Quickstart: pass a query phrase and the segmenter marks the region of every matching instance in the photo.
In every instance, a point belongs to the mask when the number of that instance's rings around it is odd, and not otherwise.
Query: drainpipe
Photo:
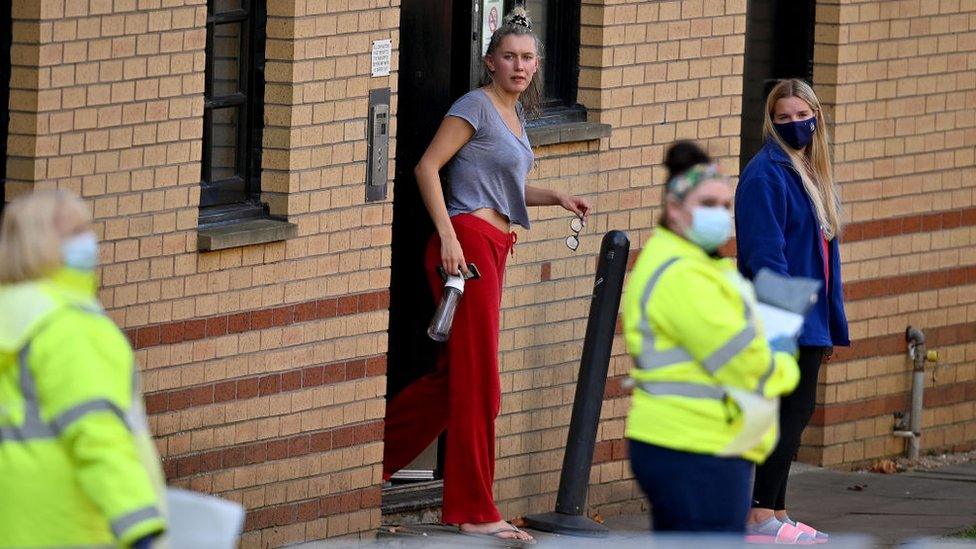
[[[903,424],[897,426],[893,435],[908,439],[907,457],[913,461],[918,459],[919,454],[922,418],[923,412],[924,373],[925,362],[935,362],[939,359],[936,351],[926,351],[925,334],[920,330],[909,325],[906,330],[906,340],[908,344],[908,353],[913,362],[913,371],[911,405],[911,410],[909,416],[909,430],[904,430]]]

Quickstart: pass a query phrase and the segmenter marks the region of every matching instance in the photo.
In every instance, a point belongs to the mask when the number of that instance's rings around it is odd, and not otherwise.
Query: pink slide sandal
[[[774,517],[760,524],[751,525],[747,527],[747,533],[744,540],[748,543],[767,544],[780,544],[811,545],[816,543],[815,538],[810,534],[791,524],[779,522]]]

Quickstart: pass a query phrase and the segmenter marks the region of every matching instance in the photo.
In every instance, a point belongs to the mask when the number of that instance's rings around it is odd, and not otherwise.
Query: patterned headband
[[[512,26],[516,26],[523,27],[531,31],[532,30],[532,26],[530,22],[526,16],[520,13],[516,13],[510,17],[508,24]]]
[[[718,179],[725,180],[725,176],[720,172],[716,164],[697,164],[684,172],[670,179],[666,184],[667,194],[683,200],[691,191],[704,181],[714,179]]]

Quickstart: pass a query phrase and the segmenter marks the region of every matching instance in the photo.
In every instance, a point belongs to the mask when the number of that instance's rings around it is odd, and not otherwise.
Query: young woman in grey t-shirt
[[[502,26],[493,34],[484,60],[483,85],[455,101],[415,170],[422,197],[437,229],[427,248],[426,267],[435,298],[439,302],[443,284],[435,268],[441,266],[449,273],[467,272],[467,262],[476,263],[482,278],[468,281],[454,318],[451,336],[439,355],[437,370],[405,388],[388,404],[384,457],[384,479],[413,460],[446,428],[448,432],[444,469],[443,523],[457,524],[462,533],[482,534],[510,540],[532,541],[532,536],[503,521],[491,496],[494,477],[494,421],[500,409],[500,385],[497,362],[501,294],[505,261],[515,242],[512,223],[529,229],[527,206],[559,205],[585,221],[591,205],[584,199],[559,191],[529,186],[524,183],[535,159],[525,131],[523,105],[532,109],[540,98],[540,81],[533,78],[539,66],[539,44],[524,9],[517,7],[506,17]],[[446,198],[442,192],[439,170],[446,166],[450,186]]]

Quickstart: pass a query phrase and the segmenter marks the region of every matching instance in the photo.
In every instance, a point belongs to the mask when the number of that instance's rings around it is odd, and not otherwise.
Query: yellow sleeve
[[[35,374],[39,401],[44,420],[54,424],[61,444],[74,464],[79,484],[106,517],[120,543],[125,547],[146,535],[163,532],[165,524],[152,480],[137,451],[135,436],[125,421],[125,411],[129,409],[133,398],[133,356],[127,340],[108,318],[81,311],[69,311],[62,314],[36,337],[31,348],[29,361]]]

